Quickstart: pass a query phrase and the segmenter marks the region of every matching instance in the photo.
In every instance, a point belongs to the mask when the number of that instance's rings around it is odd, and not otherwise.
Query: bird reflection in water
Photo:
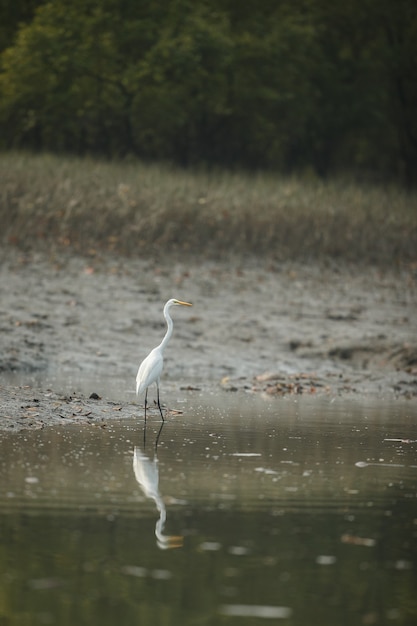
[[[166,520],[166,506],[159,490],[159,463],[157,455],[157,446],[163,425],[162,424],[155,441],[154,451],[152,460],[139,446],[134,446],[133,467],[135,477],[146,497],[154,500],[159,514],[159,518],[156,523],[155,528],[155,534],[157,541],[157,546],[161,549],[169,549],[182,547],[183,543],[183,536],[164,535],[163,531]]]

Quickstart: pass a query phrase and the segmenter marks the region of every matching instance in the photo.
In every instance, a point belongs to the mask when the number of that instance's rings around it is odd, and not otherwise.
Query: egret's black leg
[[[146,426],[147,414],[147,400],[148,388],[147,387],[145,393],[144,410],[144,414],[145,424]]]
[[[159,385],[157,382],[157,399],[158,407],[160,411],[161,417],[163,422],[165,421],[163,415],[160,403],[159,389]]]
[[[155,455],[157,452],[157,448],[159,440],[162,430],[164,426],[164,420],[161,424],[160,428],[157,435],[155,442]]]

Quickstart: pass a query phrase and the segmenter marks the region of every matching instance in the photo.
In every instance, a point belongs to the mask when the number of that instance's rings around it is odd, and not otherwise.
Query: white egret
[[[163,369],[163,358],[165,349],[172,334],[173,328],[173,321],[169,314],[170,307],[178,305],[192,306],[192,304],[175,299],[169,299],[164,306],[163,312],[167,325],[167,330],[163,339],[159,345],[151,351],[141,364],[138,371],[136,379],[136,394],[138,395],[145,391],[145,424],[146,422],[147,396],[149,386],[156,382],[157,390],[157,401],[162,420],[164,421],[162,410],[160,405],[159,388],[160,377]]]

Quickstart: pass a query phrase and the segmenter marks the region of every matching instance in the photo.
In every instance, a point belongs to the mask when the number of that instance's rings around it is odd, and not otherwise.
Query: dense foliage
[[[0,148],[25,148],[82,154],[91,153],[112,157],[133,154],[142,158],[170,160],[183,165],[199,163],[292,171],[313,170],[322,176],[340,169],[417,183],[417,3],[413,0],[353,0],[344,3],[331,0],[190,0],[59,0],[50,1],[6,0],[0,11]]]

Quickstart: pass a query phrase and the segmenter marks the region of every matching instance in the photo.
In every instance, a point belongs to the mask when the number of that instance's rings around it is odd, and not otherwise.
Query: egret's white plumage
[[[167,325],[167,330],[165,335],[160,344],[150,352],[141,364],[138,371],[136,379],[136,394],[139,395],[145,391],[145,422],[146,420],[147,396],[148,389],[151,384],[156,383],[157,389],[157,400],[162,420],[164,420],[159,398],[159,384],[163,366],[163,358],[165,349],[172,334],[173,328],[173,322],[170,316],[169,311],[172,306],[180,305],[187,306],[193,306],[189,303],[173,299],[169,299],[165,305],[163,312]]]

